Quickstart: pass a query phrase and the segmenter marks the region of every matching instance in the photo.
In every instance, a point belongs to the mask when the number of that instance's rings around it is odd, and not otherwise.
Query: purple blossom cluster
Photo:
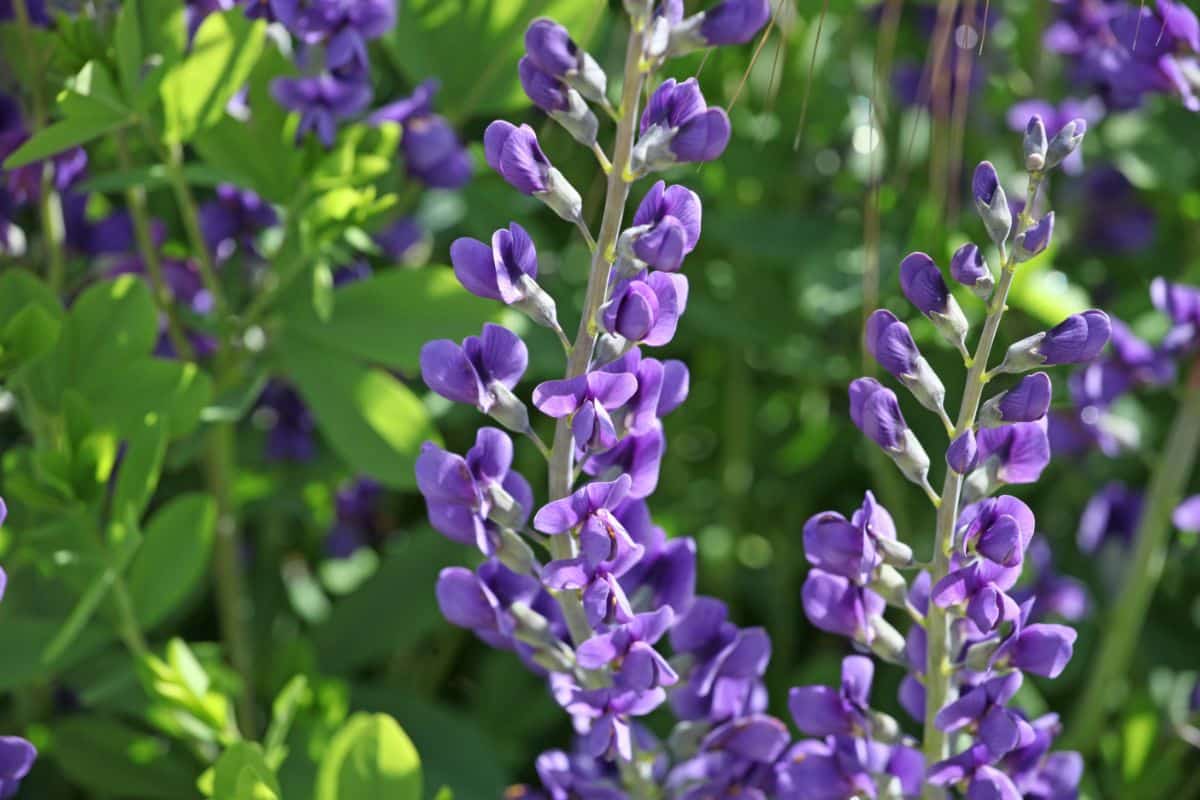
[[[953,278],[987,304],[987,317],[974,354],[965,346],[970,324],[934,260],[924,253],[909,254],[899,266],[902,293],[963,356],[968,369],[961,413],[953,421],[944,410],[945,386],[918,349],[906,324],[890,311],[876,310],[867,322],[867,347],[881,366],[911,393],[920,406],[940,416],[951,438],[945,453],[947,474],[941,494],[929,485],[930,458],[903,416],[897,394],[872,377],[857,378],[850,386],[850,416],[858,428],[889,455],[906,478],[923,488],[939,514],[937,534],[931,561],[918,562],[888,513],[870,493],[849,518],[831,510],[812,516],[804,527],[804,548],[811,566],[801,594],[807,618],[821,630],[850,639],[857,650],[906,669],[897,699],[904,710],[925,728],[920,743],[902,736],[897,721],[870,709],[866,693],[873,667],[864,655],[849,656],[844,663],[841,690],[807,686],[793,691],[792,711],[802,732],[825,737],[828,750],[878,756],[835,762],[860,766],[839,789],[801,797],[919,796],[924,786],[954,789],[971,798],[1074,798],[1083,766],[1079,754],[1050,752],[1060,725],[1054,713],[1033,719],[1011,703],[1026,675],[1057,678],[1071,658],[1076,635],[1070,627],[1040,620],[1051,615],[1074,620],[1084,613],[1088,599],[1078,582],[1054,574],[1048,549],[1035,541],[1035,515],[1019,497],[996,493],[1007,485],[1036,482],[1051,457],[1046,423],[1052,392],[1050,377],[1038,367],[1093,361],[1109,340],[1113,325],[1106,314],[1094,310],[1071,316],[1055,327],[1011,344],[999,366],[987,369],[1009,287],[1019,265],[1045,250],[1053,233],[1053,211],[1037,219],[1023,209],[1015,221],[996,170],[987,161],[978,166],[971,185],[976,207],[1002,259],[998,282],[976,244],[963,245],[950,261]],[[1025,131],[1025,159],[1030,181],[1025,209],[1032,209],[1045,171],[1064,162],[1077,147],[1086,123],[1072,119],[1051,139],[1040,117],[1033,116]],[[983,400],[984,387],[1000,375],[1026,373],[1014,385]],[[903,635],[888,618],[889,608],[910,622]],[[1029,559],[1033,580],[1017,586]],[[873,786],[895,786],[889,795],[875,795]]]

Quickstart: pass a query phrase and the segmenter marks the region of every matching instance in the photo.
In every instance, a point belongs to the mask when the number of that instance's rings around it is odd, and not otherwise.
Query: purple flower
[[[723,153],[729,141],[731,130],[728,116],[722,108],[708,108],[694,77],[679,83],[671,77],[662,83],[651,97],[641,117],[638,141],[634,148],[632,159],[634,172],[639,174],[668,167],[676,163],[712,161]]]
[[[538,272],[537,254],[533,241],[523,227],[513,221],[507,229],[499,229],[493,234],[490,246],[478,240],[464,237],[455,240],[451,245],[450,254],[455,273],[462,285],[475,295],[509,304],[519,303],[529,296]]]
[[[1087,589],[1081,582],[1069,576],[1058,574],[1055,570],[1051,549],[1043,537],[1037,535],[1031,543],[1026,554],[1026,563],[1031,565],[1032,579],[1026,586],[1012,592],[1013,599],[1020,603],[1033,599],[1033,606],[1029,618],[1038,621],[1053,615],[1072,622],[1080,620],[1088,615],[1091,603]]]
[[[335,500],[335,521],[326,538],[326,550],[332,558],[346,558],[362,547],[367,546],[384,532],[379,523],[379,502],[383,488],[375,481],[361,477],[339,488]]]
[[[950,267],[952,277],[961,284],[969,288],[978,296],[986,298],[992,291],[994,284],[993,276],[979,248],[974,243],[966,243],[958,248],[952,256]]]
[[[633,374],[595,371],[574,378],[548,381],[538,385],[533,392],[533,403],[539,410],[553,418],[571,417],[572,430],[577,446],[584,450],[605,450],[614,446],[619,438],[613,421],[609,413],[625,404],[637,390],[637,379]]]
[[[842,661],[840,689],[836,690],[822,685],[797,687],[789,692],[789,709],[798,728],[807,735],[820,737],[831,735],[861,736],[869,732],[869,697],[874,671],[874,663],[865,656],[848,656]]]
[[[427,234],[417,221],[410,217],[401,217],[375,234],[374,240],[384,257],[395,263],[411,264],[421,260],[425,248],[421,245],[427,245]]]
[[[972,191],[977,211],[982,219],[992,241],[998,244],[1006,240],[1012,225],[1012,213],[995,167],[989,161],[982,161],[975,169],[972,180]]]
[[[889,451],[896,451],[902,448],[908,427],[900,410],[898,401],[894,393],[872,378],[858,378],[850,384],[850,415],[855,425],[869,438],[882,448]]]
[[[1005,494],[995,498],[988,498],[964,508],[960,516],[959,543],[964,556],[975,552],[1002,567],[1015,567],[1020,565],[1024,551],[1033,537],[1035,525],[1034,515],[1027,505],[1017,498]],[[1011,582],[1002,588],[1010,588]],[[1020,575],[1018,570],[1013,579]]]
[[[50,27],[51,19],[47,11],[45,0],[25,0],[25,6],[30,22],[37,27]],[[0,22],[13,22],[16,18],[14,0],[0,0]]]
[[[300,114],[300,121],[296,131],[296,142],[301,141],[309,132],[314,132],[325,147],[330,148],[334,143],[338,123],[362,112],[370,102],[372,91],[369,83],[350,80],[340,80],[327,72],[310,77],[276,78],[271,85],[271,92],[276,101],[289,110]]]
[[[686,187],[675,185],[667,187],[663,181],[657,181],[646,194],[634,215],[632,227],[623,233],[618,243],[619,255],[634,262],[635,268],[622,270],[627,273],[639,271],[647,266],[670,272],[679,271],[685,256],[694,250],[701,232],[702,207],[698,196]]]
[[[965,475],[974,470],[978,463],[978,446],[975,434],[973,429],[968,428],[965,432],[952,440],[946,451],[946,460],[949,467],[957,473]]]
[[[325,48],[325,63],[329,69],[364,70],[368,64],[366,45],[367,40],[378,38],[392,28],[395,22],[395,0],[271,0],[271,8],[276,19],[282,23],[292,35],[307,44],[323,44]]]
[[[1172,514],[1172,523],[1178,529],[1185,532],[1193,533],[1200,532],[1200,495],[1192,495],[1181,502],[1174,510]]]
[[[1031,743],[1035,735],[1031,726],[1017,713],[1004,707],[1021,687],[1022,676],[1018,671],[1005,675],[991,678],[976,686],[939,711],[935,719],[938,728],[949,733],[970,725],[976,726],[980,742],[986,747],[992,758],[996,759],[1020,746]]]
[[[1134,254],[1153,244],[1156,234],[1156,219],[1154,210],[1142,201],[1137,190],[1119,169],[1105,165],[1088,171],[1083,180],[1082,195],[1082,217],[1075,241],[1092,252],[1103,253]]]
[[[489,125],[484,134],[484,146],[487,163],[511,185],[522,193],[534,196],[541,200],[564,219],[571,221],[579,219],[582,209],[582,201],[578,193],[550,163],[540,146],[532,128],[527,125],[515,126],[503,120],[497,120]]]
[[[616,662],[614,672],[616,685],[625,689],[647,691],[656,687],[675,685],[679,676],[666,660],[653,646],[669,629],[674,619],[673,609],[664,606],[656,611],[637,615],[630,621],[607,632],[593,637],[580,645],[576,650],[578,662],[584,669],[601,670]]]
[[[824,631],[847,637],[862,643],[870,643],[873,637],[871,619],[881,614],[885,605],[883,599],[872,591],[856,585],[845,577],[814,568],[809,571],[802,589],[802,602],[806,615],[812,624]]]
[[[1007,422],[1032,422],[1042,419],[1050,407],[1052,388],[1050,378],[1045,372],[1038,372],[1024,377],[1016,386],[988,400],[980,411],[980,419],[983,424],[992,426]]]
[[[1169,318],[1173,327],[1164,339],[1162,345],[1165,351],[1172,354],[1179,353],[1192,348],[1196,344],[1200,322],[1200,289],[1187,285],[1167,282],[1163,277],[1157,277],[1151,284],[1151,300],[1155,307]]]
[[[905,257],[900,264],[900,280],[903,293],[918,311],[927,317],[936,314],[944,314],[950,299],[950,293],[940,271],[931,257],[921,252],[914,252]]]
[[[315,424],[310,411],[300,395],[290,384],[276,380],[268,383],[258,401],[258,408],[267,412],[268,433],[266,447],[267,460],[304,462],[312,459],[316,451],[314,436]]]
[[[806,557],[814,567],[849,578],[862,585],[869,583],[873,571],[884,561],[885,554],[894,555],[906,547],[897,541],[894,522],[885,508],[877,503],[872,493],[867,491],[861,508],[848,520],[837,512],[827,511],[811,516],[804,526],[803,537]]]
[[[0,798],[11,798],[16,796],[22,780],[27,775],[38,755],[36,748],[28,740],[15,736],[0,736]]]
[[[707,44],[711,46],[742,44],[749,41],[766,23],[771,12],[768,0],[724,0],[703,13],[703,20],[700,26],[700,34]]]
[[[486,323],[480,336],[469,336],[459,345],[449,340],[433,340],[423,346],[420,355],[422,377],[431,390],[453,401],[474,405],[483,413],[506,412],[513,403],[520,403],[510,392],[524,374],[528,361],[527,349],[521,338],[502,326]]]
[[[525,33],[524,42],[529,63],[543,73],[568,85],[590,100],[597,102],[607,102],[605,95],[607,79],[602,69],[588,53],[580,49],[563,26],[547,18],[539,18],[531,22]]]
[[[992,562],[982,559],[977,559],[951,571],[934,585],[931,598],[938,606],[943,608],[962,607],[966,616],[982,634],[986,634],[995,630],[1003,622],[1013,623],[1020,617],[1020,609],[1017,603],[1004,591],[1007,585],[1016,580],[1020,570],[1008,571]]]
[[[928,782],[937,786],[946,786],[963,783],[967,784],[965,796],[971,800],[1022,800],[1021,793],[1005,773],[991,765],[992,755],[985,745],[977,744],[959,754],[932,765],[927,775]]]
[[[665,692],[661,687],[646,691],[624,690],[614,687],[599,689],[574,689],[565,700],[564,707],[578,722],[586,726],[581,741],[584,752],[595,757],[620,758],[628,762],[633,756],[632,739],[629,718],[649,714],[665,700]]]
[[[1055,678],[1059,676],[1073,655],[1073,646],[1077,636],[1075,630],[1063,625],[1044,623],[1025,624],[1033,604],[1027,602],[1012,632],[1003,642],[992,659],[993,669],[1010,667],[1044,677]]]
[[[601,320],[605,329],[629,341],[654,346],[666,345],[673,338],[680,318],[685,310],[688,296],[688,281],[684,275],[656,271],[639,278],[623,280],[614,287],[611,298],[601,310]]]
[[[1036,482],[1049,462],[1049,443],[1046,432],[1047,424],[1045,418],[1035,422],[1019,423],[980,430],[977,436],[978,462],[987,468],[995,480],[1003,483],[1020,484]]]
[[[205,242],[218,261],[227,261],[239,247],[256,258],[259,254],[255,240],[259,233],[278,224],[279,220],[274,208],[255,193],[226,183],[217,187],[215,198],[202,206],[199,211],[199,222]]]
[[[1089,554],[1097,551],[1108,541],[1114,541],[1123,546],[1129,546],[1133,541],[1141,518],[1144,498],[1141,491],[1132,489],[1119,482],[1111,482],[1106,485],[1089,500],[1081,515],[1077,532],[1077,543],[1081,551]]]
[[[404,126],[401,147],[404,154],[406,171],[409,176],[432,188],[449,189],[460,188],[470,181],[472,166],[469,154],[446,119],[438,115],[429,115],[413,119]]]
[[[869,352],[883,368],[897,378],[915,373],[916,364],[921,355],[906,325],[891,312],[885,309],[877,309],[868,319],[866,325],[866,345]]]
[[[424,443],[415,466],[418,487],[426,501],[428,517],[432,527],[456,542],[477,545],[484,554],[493,555],[501,544],[497,526],[521,528],[533,506],[532,490],[523,477],[511,470],[513,448],[510,438],[497,428],[483,427],[478,430],[475,444],[463,457],[446,451],[431,442]]]
[[[612,449],[590,455],[583,465],[583,472],[592,477],[626,474],[632,479],[630,495],[636,498],[643,498],[651,495],[657,486],[665,444],[662,428],[661,423],[642,433],[627,433]]]
[[[1027,230],[1017,235],[1015,242],[1017,261],[1027,260],[1043,252],[1049,245],[1053,231],[1055,216],[1052,210],[1036,222]]]
[[[1096,357],[1109,339],[1111,331],[1111,324],[1107,315],[1103,311],[1092,310],[1071,316],[1047,332],[1037,347],[1045,365],[1086,362]]]

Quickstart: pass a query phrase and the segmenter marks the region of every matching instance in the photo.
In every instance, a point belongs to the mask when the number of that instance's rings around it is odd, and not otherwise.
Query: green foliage
[[[153,629],[179,609],[182,604],[196,593],[207,575],[215,535],[216,509],[211,497],[198,493],[179,494],[151,516],[145,528],[143,547],[131,564],[128,576],[129,589],[140,623],[145,630]]]
[[[215,767],[212,792],[207,795],[222,800],[280,800],[281,796],[278,782],[267,763],[261,745],[249,742],[237,742],[223,752]]]
[[[358,800],[371,797],[385,797],[396,800],[421,800],[422,778],[419,756],[411,741],[395,720],[386,715],[361,713],[352,716],[332,740],[320,764],[313,800]]]

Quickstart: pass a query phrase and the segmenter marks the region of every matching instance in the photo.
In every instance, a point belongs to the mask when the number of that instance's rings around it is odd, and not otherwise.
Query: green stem
[[[949,657],[949,633],[950,617],[946,610],[931,601],[926,617],[927,655],[925,678],[926,697],[923,736],[923,748],[926,764],[931,765],[949,756],[949,739],[935,724],[936,714],[952,699],[951,668]],[[961,435],[974,426],[986,380],[985,373],[1015,274],[1016,260],[1001,246],[1001,278],[988,305],[986,320],[967,376],[953,437]],[[947,469],[938,512],[930,584],[935,585],[949,572],[964,476]],[[1042,178],[1039,173],[1030,176],[1025,208],[1018,221],[1018,231],[1024,231],[1032,222],[1031,213]],[[945,796],[942,788],[926,785],[922,795],[927,800],[936,800]]]
[[[196,356],[175,312],[174,299],[167,283],[158,250],[154,244],[144,187],[137,185],[125,189],[125,196],[132,220],[138,249],[147,271],[156,304],[167,321],[167,332],[173,346],[180,359],[193,362]],[[132,165],[125,133],[119,130],[114,136],[119,162],[123,170],[130,170]]]
[[[204,238],[199,222],[199,212],[183,169],[183,155],[180,145],[172,145],[163,148],[163,158],[167,171],[168,179],[175,195],[185,229],[205,287],[213,299],[215,312],[219,320],[227,322],[228,308],[216,272],[215,265]]]
[[[247,595],[242,576],[240,531],[234,502],[232,482],[236,471],[235,431],[233,423],[217,423],[208,432],[204,461],[207,483],[216,503],[217,516],[214,552],[214,578],[218,613],[222,636],[230,661],[242,680],[242,692],[238,702],[240,729],[246,737],[252,739],[257,735],[252,642],[249,633],[250,609],[245,601]]]
[[[578,377],[587,371],[593,352],[597,332],[595,317],[606,296],[609,276],[630,187],[628,176],[637,118],[639,95],[645,76],[639,67],[643,41],[642,33],[636,29],[630,34],[625,61],[621,110],[611,162],[615,167],[608,172],[605,204],[597,243],[593,252],[583,311],[575,340],[570,349],[566,379]],[[549,492],[551,501],[570,495],[574,474],[574,448],[569,422],[562,418],[556,425],[549,466]],[[578,592],[566,591],[558,594],[573,640],[577,645],[592,635]],[[577,551],[575,534],[551,537],[552,558],[563,559],[574,557]]]
[[[54,164],[52,159],[46,159],[42,165],[39,199],[39,213],[43,235],[43,242],[47,263],[47,284],[56,295],[62,290],[65,274],[65,259],[63,248],[65,233],[61,200],[54,186]],[[39,63],[32,39],[32,28],[26,0],[15,0],[13,8],[17,23],[26,69],[30,79],[30,87],[33,104],[33,111],[30,128],[33,135],[40,130],[46,119],[46,105],[41,82],[43,71]]]
[[[1087,754],[1094,746],[1129,669],[1151,601],[1164,569],[1172,532],[1171,516],[1181,497],[1193,470],[1200,441],[1200,360],[1192,364],[1184,397],[1168,434],[1163,455],[1152,475],[1135,539],[1135,548],[1119,594],[1112,604],[1108,624],[1103,627],[1105,635],[1086,686],[1075,709],[1064,746]]]
[[[123,576],[119,574],[115,578],[112,588],[113,600],[118,616],[118,630],[126,646],[139,661],[149,654],[149,648],[140,627],[132,600]]]

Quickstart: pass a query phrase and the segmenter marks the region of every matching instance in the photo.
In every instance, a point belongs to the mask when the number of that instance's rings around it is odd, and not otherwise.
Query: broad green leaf
[[[60,318],[38,305],[29,305],[19,311],[9,319],[0,331],[0,372],[8,371],[31,361],[52,350],[57,342],[61,327]]]
[[[462,798],[480,798],[501,797],[512,779],[502,766],[497,742],[482,728],[476,715],[469,716],[433,703],[415,693],[391,687],[370,684],[355,687],[352,696],[353,707],[382,711],[396,718],[422,755],[421,768],[424,783],[429,787],[440,786]],[[522,708],[518,698],[507,694],[504,698],[511,717],[512,710]],[[462,769],[463,764],[469,764],[471,769]]]
[[[523,52],[523,34],[529,22],[539,16],[549,16],[566,26],[580,45],[586,47],[607,6],[602,0],[407,0],[399,5],[397,25],[384,41],[388,54],[414,82],[436,75],[443,85],[438,104],[455,117],[502,111],[528,102],[523,96],[517,77],[517,63]]]
[[[125,275],[114,280],[95,283],[83,292],[72,306],[62,343],[68,349],[64,354],[67,368],[75,375],[78,384],[86,384],[92,376],[116,371],[132,357],[149,353],[158,337],[157,314],[147,285],[137,276]]]
[[[28,271],[15,269],[9,269],[0,274],[0,327],[19,312],[30,305],[35,305],[61,321],[64,315],[61,303],[51,290]]]
[[[324,322],[309,303],[294,302],[285,309],[285,337],[292,333],[299,333],[345,355],[410,373],[418,371],[420,347],[429,339],[450,338],[457,340],[479,333],[483,323],[496,314],[496,305],[468,293],[459,283],[449,268],[427,267],[417,270],[395,269],[337,289],[331,314]]]
[[[308,404],[328,444],[351,466],[390,487],[401,488],[414,486],[413,466],[423,440],[438,438],[426,407],[410,389],[386,371],[347,359],[344,354],[317,339],[297,334],[288,337],[278,345],[283,367]]]
[[[215,124],[224,116],[227,103],[247,80],[262,50],[264,39],[265,23],[247,19],[241,9],[209,14],[196,32],[190,52],[182,61],[168,69],[159,88],[164,107],[164,137],[171,142],[187,142],[198,131]]]
[[[135,97],[143,79],[143,69],[148,58],[156,55],[165,67],[173,64],[182,56],[186,43],[184,8],[173,0],[123,0],[114,30],[113,47],[117,62],[119,79],[127,98]]]
[[[39,130],[5,160],[5,169],[12,169],[38,161],[89,141],[117,128],[132,122],[132,111],[124,105],[108,72],[102,65],[89,61],[69,82],[68,87],[59,98],[57,109],[63,119]]]
[[[144,542],[127,575],[127,583],[136,614],[144,629],[151,629],[172,614],[198,588],[205,578],[212,550],[216,519],[216,507],[212,499],[205,494],[190,493],[177,496],[151,516],[143,531]]]
[[[119,468],[110,506],[110,518],[121,521],[135,523],[139,521],[158,483],[167,447],[167,427],[162,417],[153,413],[145,416],[141,427],[129,436],[127,448]]]
[[[278,781],[266,761],[262,747],[256,742],[236,742],[223,752],[215,765],[212,796],[218,800],[278,800],[281,796]]]
[[[314,800],[365,800],[369,798],[386,798],[390,800],[421,800],[422,778],[419,757],[411,741],[395,720],[383,714],[360,713],[351,717],[326,748],[318,772]]]
[[[122,577],[142,541],[141,537],[134,531],[121,541],[107,557],[107,563],[95,576],[54,638],[47,646],[42,656],[43,665],[53,666],[75,641],[98,610],[112,588]]]
[[[212,399],[212,379],[194,363],[147,357],[129,361],[119,371],[92,375],[79,386],[90,401],[98,423],[110,424],[125,435],[137,430],[147,414],[157,413],[165,417],[171,438],[176,438],[191,432],[196,426],[203,410]]]
[[[328,619],[314,629],[314,640],[323,672],[333,673],[349,672],[384,661],[393,654],[411,646],[443,624],[433,591],[439,570],[457,561],[455,553],[457,545],[431,529],[424,527],[408,531],[389,544],[377,571],[354,592],[337,600]],[[370,636],[360,635],[357,621],[378,618],[397,608],[404,608],[405,624],[380,628]]]
[[[70,716],[51,726],[50,733],[53,746],[48,754],[71,782],[88,790],[88,796],[141,798],[145,800],[173,800],[194,796],[194,761],[184,753],[184,749],[159,736],[142,732],[116,719],[89,714]]]
[[[301,182],[302,152],[285,133],[288,112],[270,96],[270,82],[279,77],[294,74],[296,67],[272,45],[265,48],[249,78],[247,103],[255,110],[249,120],[243,121],[226,116],[207,129],[197,132],[192,144],[208,166],[232,177],[232,182],[255,191],[268,201],[282,205],[290,204]],[[248,141],[255,142],[255,147],[246,147]]]

